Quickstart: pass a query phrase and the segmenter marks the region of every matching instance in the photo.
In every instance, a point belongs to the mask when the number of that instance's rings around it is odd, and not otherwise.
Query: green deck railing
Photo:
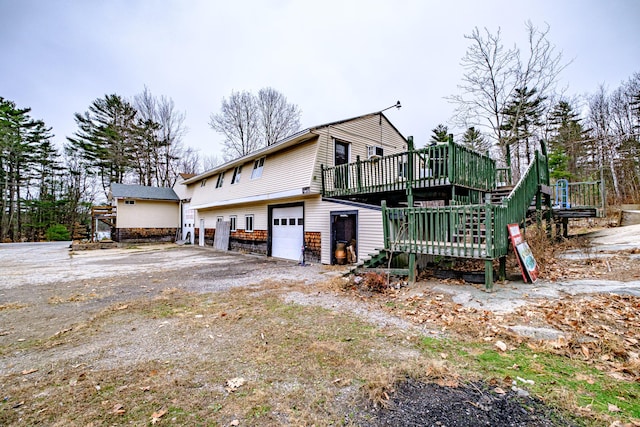
[[[494,238],[494,245],[492,249],[491,258],[495,259],[506,255],[508,250],[508,236],[507,225],[513,223],[519,224],[524,220],[531,205],[532,200],[539,194],[540,189],[540,185],[549,185],[549,179],[547,161],[547,157],[536,151],[535,158],[517,184],[508,196],[503,200],[501,205],[492,207],[494,220],[492,231]]]
[[[487,263],[485,267],[485,285],[489,290],[493,283],[493,275],[491,260],[505,256],[508,249],[507,224],[514,223],[522,223],[534,197],[539,194],[541,184],[549,185],[547,157],[536,151],[534,159],[516,186],[500,205],[486,204],[422,208],[413,207],[399,208],[387,208],[383,202],[382,211],[385,249],[390,251],[480,259],[484,259]]]
[[[358,158],[355,162],[332,167],[321,166],[322,174],[323,197],[338,197],[404,190],[408,188],[423,188],[447,185],[457,185],[481,191],[489,191],[495,188],[496,165],[494,161],[486,155],[478,153],[457,144],[452,142],[415,150],[411,149],[411,142],[409,151],[365,160]]]

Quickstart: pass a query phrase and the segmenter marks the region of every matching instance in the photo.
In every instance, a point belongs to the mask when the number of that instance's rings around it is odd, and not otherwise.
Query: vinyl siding
[[[267,203],[257,203],[255,204],[245,204],[229,207],[210,209],[202,209],[197,211],[197,216],[196,225],[199,227],[200,219],[205,218],[205,228],[215,228],[218,216],[222,216],[224,221],[229,221],[230,215],[237,215],[237,229],[245,229],[245,215],[254,214],[254,230],[267,230],[268,222]]]
[[[312,166],[316,156],[317,138],[267,156],[263,168],[262,177],[255,179],[251,179],[254,161],[243,163],[240,182],[231,185],[234,169],[233,167],[225,171],[224,182],[222,188],[216,188],[216,183],[218,179],[218,174],[208,178],[203,188],[200,181],[190,185],[193,190],[192,205],[200,205],[218,202],[226,202],[242,198],[296,190],[301,194],[302,188],[309,187],[313,170]]]
[[[319,129],[315,131],[319,136],[318,147],[313,176],[316,178],[311,180],[311,191],[320,193],[322,189],[322,182],[321,165],[328,167],[334,166],[334,139],[350,143],[350,155],[349,162],[355,162],[359,155],[361,160],[367,160],[367,146],[383,146],[385,156],[406,151],[407,147],[405,139],[383,118],[380,123],[380,115],[371,115]]]
[[[383,241],[382,220],[381,211],[377,210],[350,206],[344,204],[322,201],[320,197],[316,197],[305,202],[305,232],[321,232],[321,262],[324,264],[331,264],[331,252],[330,215],[332,211],[358,211],[357,247],[358,261],[361,261],[368,257],[375,249],[383,247]]]
[[[117,228],[174,228],[178,226],[180,222],[179,203],[174,201],[159,201],[135,200],[133,205],[128,204],[122,199],[117,199]]]

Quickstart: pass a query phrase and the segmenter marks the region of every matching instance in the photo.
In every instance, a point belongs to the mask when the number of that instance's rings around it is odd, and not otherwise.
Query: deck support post
[[[546,209],[545,216],[546,228],[546,232],[548,239],[552,239],[552,231],[553,213],[553,209],[551,199],[551,195],[544,194],[544,198]]]
[[[492,260],[485,260],[485,289],[488,293],[493,291],[493,264]]]
[[[408,280],[410,284],[414,284],[416,280],[417,273],[416,266],[416,253],[412,251],[412,252],[409,253],[409,264],[408,262],[409,273]]]
[[[502,281],[506,280],[506,256],[503,256],[499,258],[499,268],[498,279]]]

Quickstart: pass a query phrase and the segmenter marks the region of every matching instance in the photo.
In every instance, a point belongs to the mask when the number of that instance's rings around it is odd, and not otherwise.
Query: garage
[[[271,217],[271,256],[281,258],[293,260],[301,260],[301,256],[303,244],[304,228],[304,211],[303,206],[295,206],[272,208]]]

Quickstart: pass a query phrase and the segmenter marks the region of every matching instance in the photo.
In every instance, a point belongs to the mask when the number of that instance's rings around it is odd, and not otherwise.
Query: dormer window
[[[241,175],[242,167],[243,166],[239,166],[235,168],[234,171],[232,179],[231,184],[234,184],[239,183]]]
[[[215,188],[219,188],[223,186],[224,176],[224,172],[221,172],[218,176]]]
[[[256,179],[261,177],[262,175],[265,159],[265,157],[262,157],[256,160],[255,160],[251,177],[251,179]]]

